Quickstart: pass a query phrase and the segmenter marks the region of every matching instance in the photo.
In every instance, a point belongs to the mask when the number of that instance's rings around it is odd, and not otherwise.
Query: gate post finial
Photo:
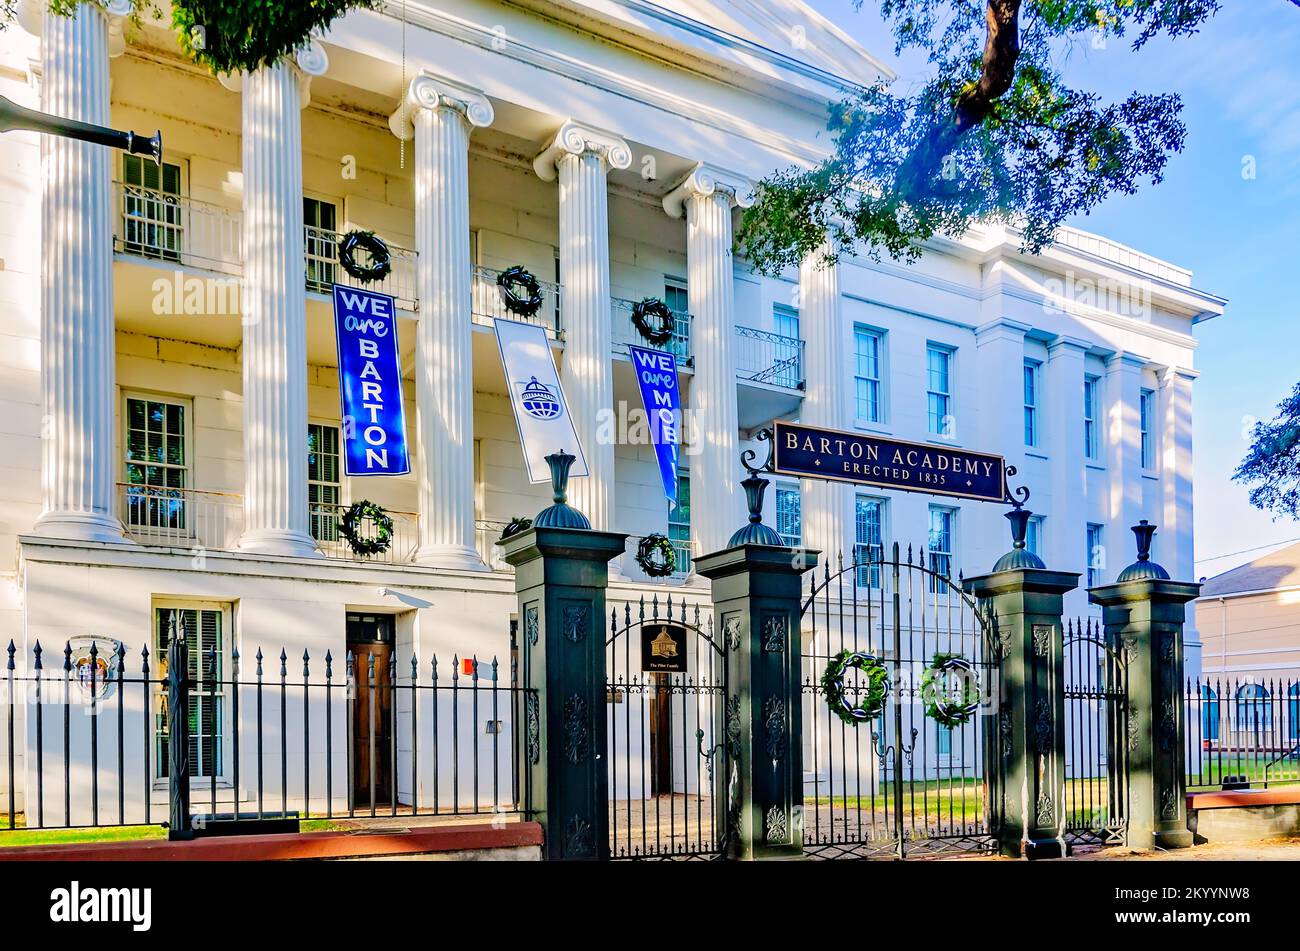
[[[1171,580],[1168,571],[1150,559],[1151,543],[1157,527],[1144,520],[1133,526],[1137,544],[1137,560],[1120,573],[1115,583],[1088,590],[1089,602],[1100,605],[1107,643],[1122,645],[1127,662],[1126,676],[1128,729],[1127,746],[1127,846],[1134,848],[1181,848],[1193,845],[1193,836],[1187,826],[1185,795],[1185,729],[1183,687],[1184,661],[1183,631],[1187,603],[1200,595],[1200,584]]]

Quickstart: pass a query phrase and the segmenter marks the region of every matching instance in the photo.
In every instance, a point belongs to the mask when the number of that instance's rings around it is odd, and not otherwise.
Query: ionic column
[[[1159,469],[1163,516],[1162,541],[1157,543],[1157,555],[1175,578],[1195,578],[1192,481],[1193,463],[1192,387],[1200,373],[1190,368],[1169,367],[1160,374],[1156,425],[1159,429],[1157,445],[1160,454]],[[1188,612],[1183,628],[1183,638],[1186,649],[1186,668],[1188,676],[1197,677],[1201,670],[1202,644],[1194,612]]]
[[[694,530],[701,553],[720,551],[747,517],[738,483],[741,470],[737,447],[738,429],[736,381],[732,209],[748,202],[749,184],[738,180],[722,181],[714,171],[701,164],[663,199],[664,208],[673,218],[685,215],[687,222],[688,300],[692,316],[691,344],[694,366],[690,411],[694,421],[686,430],[694,440],[691,470],[692,506],[698,522]]]
[[[610,169],[626,169],[632,161],[628,144],[613,134],[568,120],[562,125],[551,144],[536,157],[533,168],[544,181],[559,181],[560,280],[563,287],[563,322],[565,342],[561,380],[590,475],[571,482],[571,503],[589,517],[593,530],[610,530],[614,514],[615,448],[612,439],[598,439],[600,415],[613,410],[607,175]]]
[[[39,534],[98,541],[123,541],[122,526],[116,512],[114,486],[117,463],[114,434],[114,307],[112,257],[111,151],[103,146],[52,135],[42,135],[42,319],[41,366],[43,406],[42,511],[34,526]],[[111,21],[131,12],[129,1],[112,0],[105,9],[92,4],[80,4],[69,17],[47,13],[41,19],[34,4],[26,4],[20,21],[43,32],[41,107],[52,115],[103,125],[110,125],[109,55]]]
[[[467,237],[469,233],[468,145],[472,128],[491,125],[494,109],[482,93],[424,70],[413,80],[401,105],[389,121],[398,138],[415,140],[417,282],[420,306],[416,346],[416,379],[420,509],[418,561],[438,567],[485,570],[476,548],[473,457],[473,402],[471,314],[472,272]]]
[[[1106,457],[1110,490],[1106,535],[1118,546],[1138,520],[1156,514],[1143,511],[1143,483],[1141,469],[1140,397],[1143,368],[1148,361],[1134,354],[1120,352],[1107,360],[1105,381]]]
[[[242,88],[243,244],[243,339],[245,522],[240,548],[257,552],[305,557],[317,551],[309,532],[307,484],[307,388],[302,169],[300,112],[308,102],[307,86],[311,76],[323,74],[328,64],[323,50],[315,42],[293,62],[284,59],[226,82]]]
[[[1083,501],[1086,497],[1086,465],[1084,448],[1083,395],[1085,355],[1089,345],[1084,341],[1062,335],[1049,343],[1046,373],[1048,451],[1052,460],[1050,479],[1051,500],[1048,556],[1043,559],[1056,570],[1077,570],[1086,575],[1086,516]]]
[[[829,240],[801,261],[799,282],[801,326],[805,340],[806,391],[800,415],[801,422],[814,426],[846,430],[849,419],[847,400],[849,338],[843,325],[838,264],[825,262],[825,256],[835,250]],[[852,556],[855,539],[853,505],[854,493],[851,487],[833,482],[806,479],[801,481],[800,499],[803,547],[821,550],[834,569],[838,557],[842,555],[847,563]]]

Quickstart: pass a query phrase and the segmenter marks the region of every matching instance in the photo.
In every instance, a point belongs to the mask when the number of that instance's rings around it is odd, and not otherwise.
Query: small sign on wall
[[[681,625],[665,623],[648,623],[642,625],[641,642],[642,670],[646,672],[667,673],[686,673],[688,668],[687,663],[687,629]]]

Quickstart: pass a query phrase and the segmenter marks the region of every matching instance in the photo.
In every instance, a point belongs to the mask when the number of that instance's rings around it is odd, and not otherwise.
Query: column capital
[[[1200,377],[1200,372],[1193,369],[1174,366],[1166,366],[1158,370],[1159,387],[1164,388],[1177,383],[1184,383],[1189,385]]]
[[[998,337],[1018,340],[1022,342],[1027,333],[1032,329],[1030,325],[1004,317],[992,319],[976,327],[975,334],[978,342],[982,343],[987,339]]]
[[[1086,354],[1092,348],[1092,344],[1085,340],[1065,335],[1058,335],[1047,344],[1050,359],[1055,359],[1062,355],[1072,353]]]
[[[557,179],[557,163],[566,155],[579,156],[589,151],[604,159],[608,169],[627,169],[631,163],[631,150],[626,141],[617,134],[578,122],[568,118],[560,127],[552,140],[534,159],[533,166],[539,177],[548,182]]]
[[[1147,367],[1150,361],[1145,357],[1127,351],[1118,351],[1106,359],[1106,367],[1108,372],[1139,372]]]
[[[312,78],[323,75],[327,72],[329,65],[329,58],[323,46],[313,38],[306,46],[291,56],[282,57],[277,63],[288,65],[295,70],[299,80],[300,108],[305,110],[310,103],[310,83]],[[244,77],[243,72],[218,75],[219,83],[231,92],[242,93]]]
[[[105,0],[102,4],[84,4],[87,8],[106,17],[108,28],[108,48],[109,56],[114,58],[122,55],[126,49],[125,25],[135,9],[131,0]],[[15,17],[21,27],[31,35],[38,38],[42,36],[44,15],[48,12],[48,0],[19,0],[15,10]]]
[[[389,120],[389,126],[394,135],[403,140],[414,138],[414,117],[420,109],[450,108],[465,116],[471,126],[481,128],[491,125],[495,118],[493,105],[480,89],[454,81],[427,69],[421,69],[418,75],[412,79],[399,105]]]
[[[732,207],[748,208],[753,202],[753,183],[745,178],[701,162],[661,199],[665,211],[673,218],[683,217],[687,198],[717,195],[726,197]]]

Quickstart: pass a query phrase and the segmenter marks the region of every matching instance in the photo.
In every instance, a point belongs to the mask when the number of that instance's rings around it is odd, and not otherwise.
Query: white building
[[[1104,583],[1133,558],[1128,526],[1145,517],[1160,524],[1155,556],[1177,578],[1192,578],[1192,411],[1194,324],[1223,312],[1224,300],[1194,288],[1190,271],[1072,228],[1041,256],[1022,255],[1016,233],[996,227],[934,244],[914,267],[846,253],[832,270],[809,264],[774,281],[732,256],[733,224],[754,183],[777,168],[814,162],[830,148],[826,107],[889,69],[799,0],[703,2],[421,0],[348,15],[292,62],[222,83],[183,58],[162,23],[136,29],[88,4],[72,19],[44,16],[27,0],[22,25],[4,33],[0,94],[56,114],[164,135],[164,165],[68,140],[12,132],[0,138],[4,212],[0,233],[0,416],[5,448],[0,486],[0,614],[24,661],[38,640],[49,650],[87,634],[157,651],[164,612],[179,607],[210,626],[217,649],[344,655],[351,616],[392,615],[398,653],[506,655],[514,582],[491,549],[504,521],[542,508],[550,487],[528,485],[491,325],[502,313],[495,272],[523,264],[546,283],[542,313],[593,475],[574,482],[572,502],[599,528],[668,535],[696,553],[719,549],[743,520],[739,451],[775,417],[999,453],[1018,469],[1037,517],[1031,541],[1049,565]],[[330,299],[339,233],[372,229],[393,247],[394,273],[379,288],[397,297],[414,470],[408,478],[340,478],[339,399]],[[839,485],[776,482],[769,521],[804,545],[832,552],[900,540],[950,553],[954,571],[986,572],[1010,542],[1000,506]],[[627,354],[630,301],[658,296],[679,311],[684,398],[699,435],[683,457],[691,504],[670,515],[651,448],[599,438],[600,422],[621,404],[640,406]],[[380,558],[356,559],[336,538],[337,503],[378,501],[395,519],[394,546]],[[629,555],[610,597],[631,598],[666,587],[643,578]],[[684,576],[669,582],[700,601],[708,589]]]

